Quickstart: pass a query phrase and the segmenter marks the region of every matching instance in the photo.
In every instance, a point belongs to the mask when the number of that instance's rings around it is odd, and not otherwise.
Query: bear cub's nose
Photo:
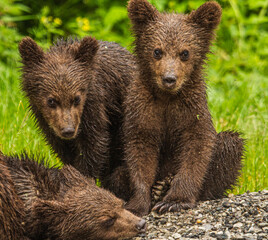
[[[73,127],[66,127],[68,128],[64,128],[61,133],[63,137],[67,138],[71,138],[74,134],[75,130]]]
[[[163,77],[162,80],[164,86],[170,88],[174,87],[176,83],[177,77],[174,75],[167,75]]]
[[[136,226],[137,229],[141,232],[145,232],[146,230],[146,221],[143,219],[141,219],[141,220]]]

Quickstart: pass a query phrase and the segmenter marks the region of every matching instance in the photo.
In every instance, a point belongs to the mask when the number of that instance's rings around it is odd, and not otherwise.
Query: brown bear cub
[[[238,133],[228,131],[217,134],[213,125],[206,98],[206,86],[203,75],[203,68],[209,48],[214,37],[214,31],[221,20],[221,6],[215,2],[207,2],[196,10],[187,15],[171,13],[161,13],[146,0],[130,0],[128,4],[129,16],[132,23],[135,39],[134,43],[138,66],[138,76],[129,86],[125,103],[125,114],[123,126],[123,130],[125,145],[125,158],[130,182],[133,192],[126,208],[139,215],[147,214],[151,206],[151,193],[152,187],[155,182],[166,178],[170,173],[174,176],[169,189],[162,201],[158,202],[152,209],[160,213],[194,207],[198,200],[219,198],[235,183],[241,169],[241,160],[243,153],[243,140]],[[115,179],[119,174],[127,190],[127,172],[121,169]]]
[[[120,127],[122,123],[122,104],[125,93],[126,87],[133,78],[132,74],[135,67],[134,57],[127,50],[115,43],[98,41],[90,37],[86,37],[80,41],[76,40],[59,41],[45,53],[31,38],[27,37],[19,43],[19,49],[23,64],[22,71],[22,88],[29,100],[30,106],[38,125],[49,143],[64,163],[72,165],[85,175],[101,179],[120,163],[120,151],[122,144],[120,140]]]
[[[76,169],[71,166],[66,165],[61,169],[51,168],[47,168],[42,164],[29,159],[27,156],[17,157],[10,157],[0,154],[0,183],[1,187],[0,196],[0,239],[10,240],[25,239],[60,239],[64,240],[89,239],[114,239],[132,237],[145,230],[145,221],[124,209],[124,202],[106,190],[100,188],[95,185],[95,181],[91,178],[87,178],[81,174]]]

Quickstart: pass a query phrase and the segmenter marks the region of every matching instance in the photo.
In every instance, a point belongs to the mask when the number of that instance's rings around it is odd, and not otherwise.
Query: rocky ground
[[[242,195],[231,195],[227,198],[199,203],[196,208],[176,213],[169,213],[162,215],[158,215],[154,213],[149,214],[146,218],[147,222],[147,232],[133,239],[137,240],[148,239],[168,239],[166,240],[181,239],[183,240],[188,239],[222,239],[251,240],[255,239],[260,240],[268,239],[268,190],[250,193],[246,193]]]

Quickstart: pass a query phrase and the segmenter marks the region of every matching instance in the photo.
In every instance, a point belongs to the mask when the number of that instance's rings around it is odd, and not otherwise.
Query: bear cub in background
[[[164,179],[172,173],[173,179],[169,189],[162,201],[158,202],[152,209],[160,213],[195,207],[197,200],[213,199],[222,197],[227,189],[231,188],[235,183],[241,169],[241,159],[243,155],[243,140],[238,133],[231,131],[217,133],[213,125],[206,98],[206,85],[203,75],[203,68],[211,43],[214,38],[214,32],[221,20],[221,6],[215,2],[207,2],[189,14],[161,13],[146,0],[130,0],[128,4],[129,17],[133,26],[135,53],[137,57],[138,69],[138,76],[129,86],[125,103],[125,113],[123,127],[126,169],[121,168],[114,176],[114,182],[120,182],[127,188],[121,190],[127,193],[131,192],[126,190],[132,187],[132,194],[125,195],[125,200],[130,198],[126,208],[138,215],[146,215],[151,209],[151,188],[156,181]]]
[[[134,58],[127,50],[115,43],[98,41],[90,37],[85,37],[81,41],[75,40],[59,41],[45,53],[31,38],[27,37],[19,43],[19,49],[23,64],[22,71],[22,88],[28,99],[30,107],[37,122],[47,141],[65,164],[70,164],[85,175],[100,179],[105,186],[104,178],[121,162],[121,136],[120,131],[123,116],[122,105],[127,86],[132,79],[135,67]]]
[[[116,239],[132,237],[145,230],[146,225],[144,220],[134,215],[130,212],[124,209],[124,202],[116,197],[105,189],[98,188],[92,178],[87,178],[71,166],[65,166],[61,169],[51,168],[46,168],[44,165],[31,160],[26,156],[19,157],[15,156],[11,157],[0,154],[0,184],[1,188],[0,195],[0,239],[10,240],[51,239],[74,240]]]

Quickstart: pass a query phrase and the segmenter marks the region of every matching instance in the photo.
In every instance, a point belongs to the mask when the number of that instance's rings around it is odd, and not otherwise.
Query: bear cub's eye
[[[103,225],[107,228],[111,227],[115,222],[116,218],[110,218],[106,220],[103,222]]]
[[[157,49],[154,50],[153,55],[155,59],[161,59],[162,58],[162,54],[163,54],[162,50],[157,48]]]
[[[180,53],[180,57],[182,61],[187,61],[189,58],[189,51],[187,50],[185,50]]]
[[[77,106],[79,105],[81,100],[80,96],[76,96],[74,99],[74,105]]]
[[[56,108],[56,100],[53,98],[48,98],[47,103],[47,105],[51,108]]]

